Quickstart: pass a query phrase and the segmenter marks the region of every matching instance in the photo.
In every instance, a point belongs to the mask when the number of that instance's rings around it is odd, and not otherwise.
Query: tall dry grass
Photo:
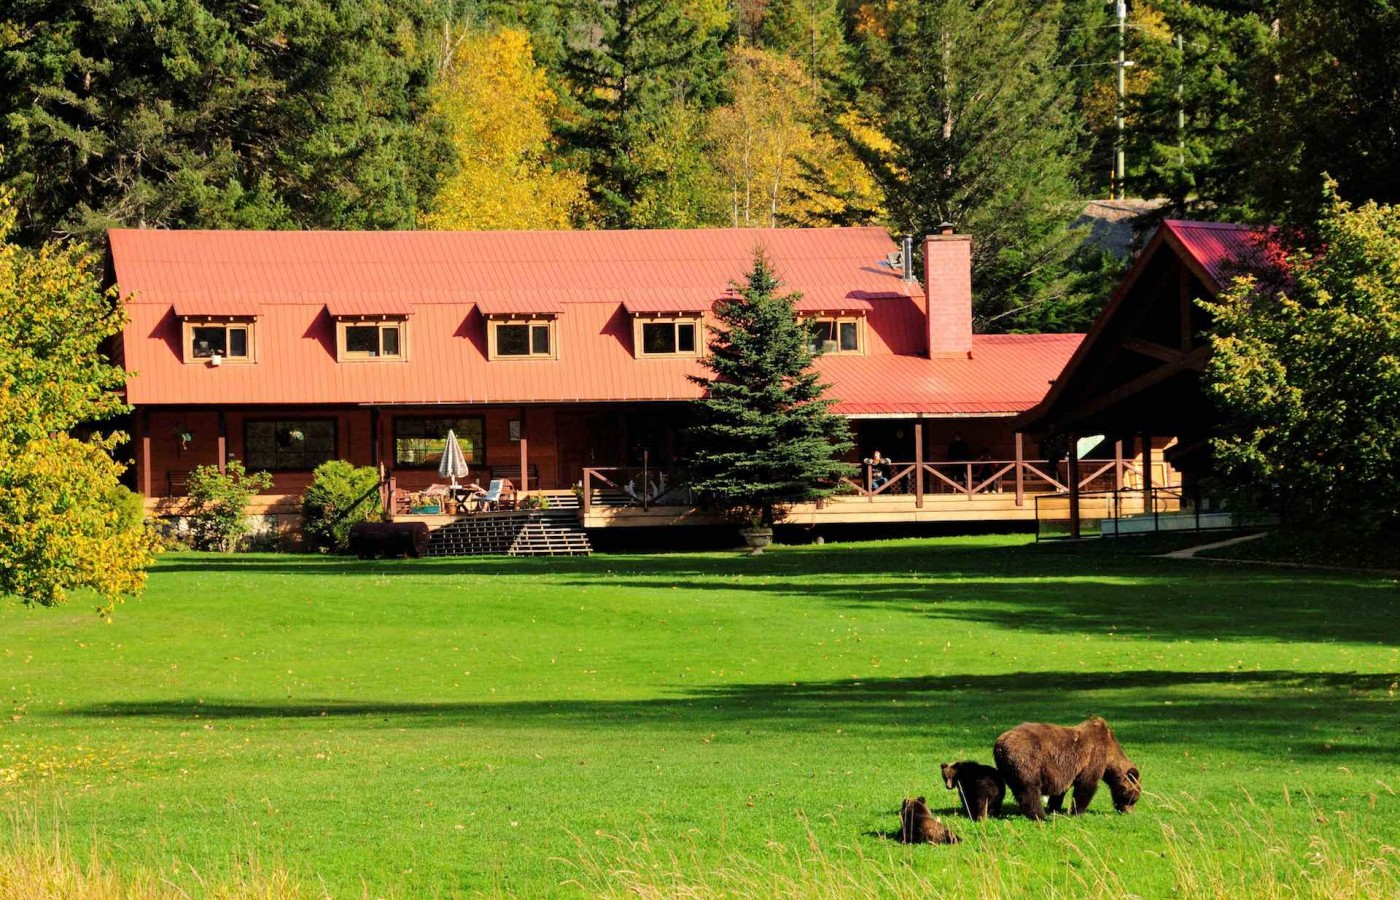
[[[643,833],[637,838],[607,836],[602,845],[577,839],[577,857],[566,861],[575,874],[569,883],[593,897],[698,900],[734,897],[818,898],[824,900],[855,898],[996,898],[1016,896],[1095,898],[1138,897],[1134,866],[1100,846],[1086,827],[1059,827],[1047,846],[1039,829],[1067,824],[1062,820],[1046,827],[1025,823],[975,832],[965,821],[961,846],[910,848],[864,841],[849,846],[823,847],[808,826],[804,844],[792,846],[770,841],[762,848],[724,853],[719,863],[691,837],[678,850]],[[1187,898],[1321,900],[1400,897],[1400,847],[1369,836],[1353,816],[1306,809],[1317,825],[1307,835],[1281,833],[1268,813],[1250,804],[1218,809],[1208,804],[1156,799],[1164,810],[1160,844],[1144,852],[1166,866],[1171,884],[1148,891]],[[916,854],[943,854],[943,866],[932,866]]]
[[[31,808],[9,812],[8,830],[0,835],[0,900],[185,900],[195,897],[217,900],[299,900],[329,896],[322,888],[309,889],[282,868],[265,866],[254,856],[234,862],[227,871],[208,879],[192,868],[183,871],[179,879],[147,870],[131,872],[119,871],[104,857],[95,841],[83,855],[74,849],[61,824],[44,824]],[[52,820],[62,822],[60,814]]]

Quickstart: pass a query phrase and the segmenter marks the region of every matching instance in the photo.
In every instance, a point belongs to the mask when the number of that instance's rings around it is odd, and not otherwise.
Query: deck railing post
[[[394,505],[397,494],[396,479],[396,475],[390,474],[388,481],[388,491],[385,510],[386,518],[392,521],[395,512]]]
[[[1079,466],[1077,438],[1071,434],[1068,438],[1068,462],[1070,535],[1073,540],[1081,538]]]
[[[1015,503],[1018,508],[1024,506],[1025,480],[1024,460],[1023,434],[1017,431],[1014,436],[1015,452]]]
[[[865,486],[868,502],[873,503],[873,466],[867,463],[865,466]]]
[[[973,485],[972,462],[965,462],[965,486],[967,499],[971,502],[973,494]]]
[[[1123,487],[1124,474],[1123,441],[1120,439],[1115,442],[1114,486],[1115,492],[1121,491]]]
[[[924,476],[923,467],[924,457],[923,434],[923,424],[921,420],[916,420],[914,424],[915,454],[915,468],[914,472],[916,508],[922,508],[924,504],[924,488],[923,484]]]
[[[582,487],[581,506],[585,516],[591,511],[591,493],[592,469],[585,467],[582,474]]]

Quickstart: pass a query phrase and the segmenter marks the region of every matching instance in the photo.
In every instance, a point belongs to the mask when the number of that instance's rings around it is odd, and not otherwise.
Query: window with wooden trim
[[[184,357],[186,363],[202,363],[217,360],[221,362],[252,362],[254,358],[254,323],[246,320],[203,320],[185,319],[182,326]]]
[[[810,349],[815,354],[843,353],[856,354],[864,352],[863,329],[863,319],[856,317],[813,317],[806,320],[810,336]]]
[[[679,317],[640,317],[634,320],[634,346],[638,357],[671,356],[700,356],[702,334],[700,317],[690,316]]]
[[[469,464],[481,465],[485,458],[484,418],[480,417],[412,417],[397,416],[394,421],[395,466],[401,468],[428,468],[435,469],[439,466],[446,443],[446,437],[449,430],[454,432]]]
[[[343,361],[370,360],[397,360],[407,358],[406,340],[407,322],[403,320],[374,321],[370,320],[342,320],[337,322],[337,340],[338,358]]]
[[[489,321],[489,359],[557,359],[555,319],[507,319]]]
[[[310,472],[320,464],[337,458],[337,424],[335,419],[323,418],[303,419],[271,419],[247,420],[244,425],[244,463],[249,471],[289,471]]]

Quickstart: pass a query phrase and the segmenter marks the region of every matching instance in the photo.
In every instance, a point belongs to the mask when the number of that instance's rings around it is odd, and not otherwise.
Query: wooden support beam
[[[1071,413],[1073,420],[1080,421],[1146,390],[1184,371],[1190,370],[1203,371],[1210,355],[1210,345],[1204,345],[1188,353],[1178,354],[1174,362],[1166,363],[1103,394],[1085,403]]]
[[[1121,343],[1124,349],[1164,362],[1172,363],[1180,360],[1184,353],[1180,350],[1150,341],[1139,339],[1129,339]]]
[[[146,499],[152,498],[152,483],[150,421],[150,415],[148,410],[142,410],[139,427],[140,447],[140,491]]]
[[[517,496],[523,500],[528,490],[528,440],[526,430],[526,412],[523,406],[520,410],[520,483]]]
[[[1025,473],[1024,468],[1024,435],[1020,432],[1016,432],[1014,437],[1015,449],[1015,502],[1017,507],[1024,506],[1025,485],[1024,480]]]
[[[1081,537],[1079,468],[1078,439],[1076,435],[1069,435],[1068,440],[1068,465],[1069,499],[1070,533],[1071,538],[1076,539]]]
[[[915,500],[916,508],[922,508],[924,504],[923,469],[924,457],[923,424],[922,420],[916,420],[914,424],[915,459],[915,468],[913,473],[915,481]]]
[[[1142,478],[1144,513],[1151,514],[1153,506],[1152,440],[1151,435],[1145,432],[1141,436],[1143,473]]]
[[[227,460],[227,422],[225,412],[221,410],[217,414],[218,426],[217,446],[216,450],[218,470],[221,474],[225,472]]]
[[[382,456],[380,443],[381,439],[381,410],[377,407],[372,407],[370,411],[370,432],[371,454],[371,465],[378,467],[382,466]]]
[[[1123,487],[1124,473],[1123,441],[1120,439],[1115,441],[1114,448],[1115,452],[1114,471],[1114,488],[1115,492],[1121,491]]]

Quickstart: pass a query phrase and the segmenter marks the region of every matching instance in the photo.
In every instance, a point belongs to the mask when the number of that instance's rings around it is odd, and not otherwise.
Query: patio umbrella
[[[457,487],[457,480],[468,476],[469,472],[467,460],[454,431],[450,429],[447,434],[444,448],[438,471],[439,476],[450,478],[453,488]]]

